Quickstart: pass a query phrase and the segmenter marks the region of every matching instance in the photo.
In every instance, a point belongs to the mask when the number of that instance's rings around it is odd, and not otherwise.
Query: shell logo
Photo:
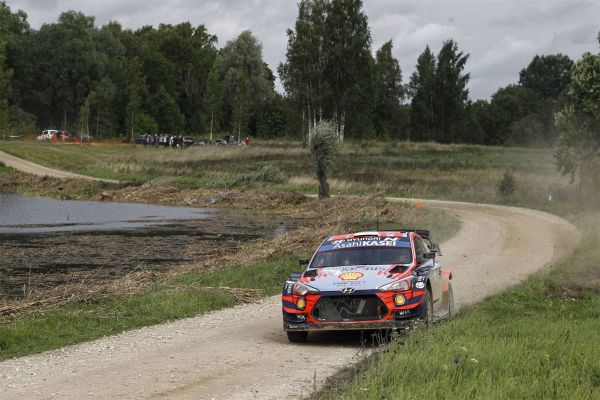
[[[352,281],[357,280],[363,277],[364,275],[363,273],[359,272],[347,272],[339,275],[339,279],[346,281],[350,280]]]

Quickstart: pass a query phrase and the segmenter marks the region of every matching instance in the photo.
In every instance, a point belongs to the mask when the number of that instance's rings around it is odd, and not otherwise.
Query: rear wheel
[[[307,340],[308,336],[308,332],[306,331],[287,331],[287,336],[289,341],[293,343],[305,343]]]

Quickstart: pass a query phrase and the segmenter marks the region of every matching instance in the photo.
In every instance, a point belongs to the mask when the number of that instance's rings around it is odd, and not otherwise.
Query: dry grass
[[[156,153],[151,150],[137,153],[132,158],[132,162],[139,163],[175,163],[182,164],[213,161],[238,161],[242,162],[246,160],[257,159],[266,159],[284,157],[292,157],[300,155],[308,157],[307,150],[301,147],[282,147],[248,146],[228,146],[216,147],[210,146],[206,147],[200,146],[196,146],[186,149],[185,151],[173,150],[155,149]]]
[[[555,198],[576,197],[578,189],[556,171],[552,149],[530,149],[402,142],[371,142],[361,143],[346,142],[329,178],[333,194],[367,194],[382,191],[391,196],[440,198],[452,200],[515,204],[537,208],[546,208],[545,200],[553,193]],[[46,146],[33,143],[0,143],[0,147],[14,154],[46,165],[100,177],[134,182],[195,188],[254,188],[267,187],[279,190],[296,190],[315,193],[317,188],[307,150],[298,142],[258,142],[251,146],[192,147],[183,151],[169,149],[119,146],[103,146],[81,149],[71,146]],[[498,185],[507,169],[511,170],[517,181],[517,191],[511,199],[504,199],[498,192]],[[249,178],[266,166],[272,165],[282,172],[282,179],[275,182]]]

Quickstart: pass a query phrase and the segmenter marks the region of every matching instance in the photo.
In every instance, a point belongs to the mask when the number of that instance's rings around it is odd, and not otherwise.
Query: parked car
[[[392,231],[362,232],[333,236],[324,240],[311,259],[300,260],[300,264],[309,264],[305,272],[292,274],[285,283],[282,296],[283,325],[290,342],[305,342],[310,331],[336,330],[401,329],[419,324],[430,325],[434,321],[451,317],[454,312],[454,301],[451,283],[452,270],[442,269],[439,260],[439,247],[430,241],[429,231],[401,229]]]
[[[59,131],[54,129],[50,129],[42,131],[41,135],[37,136],[37,141],[47,141],[51,140],[56,137]]]
[[[134,139],[134,143],[137,144],[145,144],[146,142],[146,135],[139,135]]]

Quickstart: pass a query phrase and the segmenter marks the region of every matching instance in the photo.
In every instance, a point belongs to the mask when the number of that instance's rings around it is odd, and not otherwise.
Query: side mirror
[[[298,262],[299,265],[308,265],[309,263],[309,259],[307,258],[301,258],[303,259],[299,259]]]
[[[441,249],[437,243],[432,243],[430,247],[430,250],[433,252],[437,253],[438,255],[442,255]]]
[[[430,251],[432,252],[427,252],[423,254],[423,257],[426,259],[432,259],[436,257],[436,252],[434,251]]]

